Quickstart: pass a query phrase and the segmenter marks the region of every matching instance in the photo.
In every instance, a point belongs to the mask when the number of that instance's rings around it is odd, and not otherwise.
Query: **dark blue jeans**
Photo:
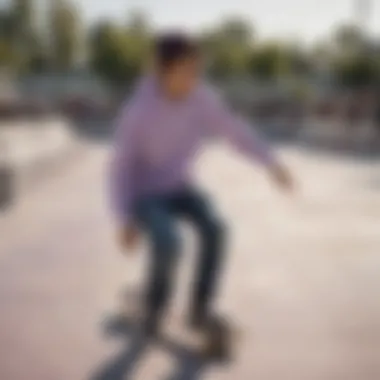
[[[199,255],[191,298],[191,312],[198,315],[207,314],[209,306],[215,292],[221,267],[224,242],[224,228],[212,209],[211,205],[205,197],[194,189],[186,189],[169,195],[152,196],[138,201],[136,205],[136,217],[143,230],[147,233],[151,247],[148,263],[147,282],[147,313],[152,318],[160,318],[171,296],[176,269],[181,247],[181,239],[178,231],[177,218],[187,219],[195,229],[199,237]]]

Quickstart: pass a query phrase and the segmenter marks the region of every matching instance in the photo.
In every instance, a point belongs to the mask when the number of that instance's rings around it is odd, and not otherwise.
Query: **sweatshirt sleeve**
[[[235,147],[238,151],[247,156],[258,161],[264,165],[270,165],[277,161],[275,156],[269,146],[259,135],[252,125],[231,111],[214,90],[208,87],[204,87],[200,92],[200,106],[202,109],[202,114],[203,118],[202,123],[207,130],[208,134],[224,138]]]

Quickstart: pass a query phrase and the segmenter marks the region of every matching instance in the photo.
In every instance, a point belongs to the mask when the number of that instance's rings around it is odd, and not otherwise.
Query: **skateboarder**
[[[173,289],[174,276],[181,249],[181,240],[178,233],[177,218],[187,219],[197,232],[200,241],[198,264],[193,286],[189,316],[189,325],[198,329],[206,328],[211,318],[215,318],[211,306],[216,290],[224,254],[225,228],[209,200],[193,183],[189,174],[191,161],[201,148],[203,142],[215,137],[225,138],[242,153],[263,165],[277,184],[284,189],[290,189],[292,184],[291,177],[269,148],[243,119],[229,111],[213,89],[201,81],[201,57],[197,44],[188,37],[178,34],[170,34],[157,38],[154,47],[154,68],[151,73],[141,79],[134,93],[122,108],[117,125],[114,157],[111,169],[111,186],[113,205],[120,224],[119,238],[122,248],[129,249],[135,245],[141,232],[147,234],[150,244],[144,324],[145,330],[149,335],[156,333]]]

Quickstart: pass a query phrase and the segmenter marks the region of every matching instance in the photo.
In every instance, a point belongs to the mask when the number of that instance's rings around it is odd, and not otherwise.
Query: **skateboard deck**
[[[168,347],[186,348],[188,352],[205,360],[229,360],[231,356],[234,341],[236,341],[236,334],[232,334],[232,331],[224,326],[220,321],[211,322],[204,328],[198,331],[187,326],[186,321],[186,316],[176,310],[168,313],[162,322],[157,336],[150,339],[153,343],[162,345]],[[119,310],[113,319],[116,324],[132,333],[143,334],[142,327],[142,305],[141,298],[138,293],[130,290],[123,293]]]

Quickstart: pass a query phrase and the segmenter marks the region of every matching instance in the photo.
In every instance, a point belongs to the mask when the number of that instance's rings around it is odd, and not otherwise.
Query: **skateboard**
[[[197,358],[202,361],[223,362],[227,362],[231,360],[232,352],[232,341],[231,334],[219,321],[211,322],[204,328],[200,331],[194,331],[189,328],[179,328],[179,323],[172,318],[167,318],[170,320],[165,320],[162,327],[155,335],[146,335],[142,327],[142,320],[139,316],[133,315],[127,315],[124,313],[113,316],[112,321],[109,320],[107,330],[109,334],[120,333],[127,335],[133,335],[145,341],[150,344],[156,344],[171,351],[182,352]]]
[[[157,343],[169,347],[185,348],[189,352],[203,360],[208,361],[212,361],[225,362],[231,359],[236,336],[231,329],[225,320],[218,318],[212,318],[201,328],[195,329],[186,325],[186,318],[179,313],[174,312],[167,315],[163,320],[157,335],[144,337],[153,343]],[[114,319],[122,326],[127,327],[129,332],[138,333],[144,336],[144,332],[142,326],[142,318],[140,298],[135,295],[131,296],[130,292],[126,300],[125,294],[120,308]]]
[[[219,318],[214,318],[209,321],[202,330],[202,336],[201,342],[200,351],[203,356],[208,359],[222,361],[227,361],[231,358],[232,352],[232,335],[227,323]]]

